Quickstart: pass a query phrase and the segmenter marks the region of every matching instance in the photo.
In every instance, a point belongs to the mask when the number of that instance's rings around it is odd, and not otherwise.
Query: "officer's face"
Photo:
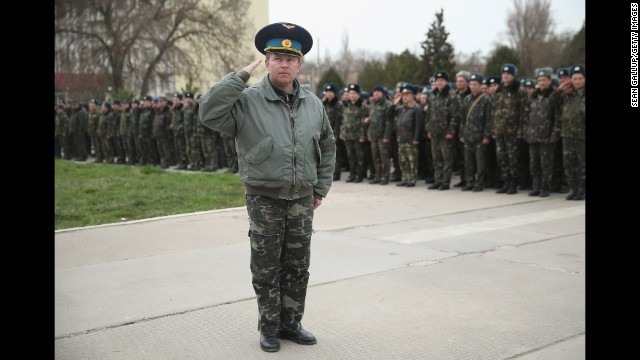
[[[584,87],[585,85],[586,80],[583,74],[577,73],[576,73],[572,75],[570,79],[571,79],[572,86],[576,89],[580,89]]]
[[[470,81],[469,84],[470,91],[475,95],[481,92],[481,84],[477,81]]]
[[[541,76],[537,78],[537,83],[538,87],[542,90],[546,90],[550,86],[551,82],[551,79],[545,76]]]
[[[266,59],[265,64],[269,74],[269,79],[276,85],[281,87],[291,85],[300,71],[302,64],[299,57],[280,54],[269,53]]]
[[[504,72],[501,74],[502,82],[506,84],[504,85],[509,85],[514,79],[515,78],[514,75],[508,72]]]

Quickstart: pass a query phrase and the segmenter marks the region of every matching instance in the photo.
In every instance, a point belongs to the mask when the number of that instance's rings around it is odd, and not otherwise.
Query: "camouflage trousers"
[[[444,136],[433,136],[431,140],[434,171],[434,176],[436,183],[449,185],[451,180],[454,157],[454,139],[449,140],[444,138]]]
[[[460,177],[461,181],[468,181],[466,174],[466,167],[465,163],[466,159],[465,157],[466,149],[466,145],[458,140],[456,140],[454,147],[454,161],[452,167],[454,171],[460,171]],[[459,139],[459,137],[453,137],[455,139]]]
[[[390,159],[388,151],[388,144],[384,143],[382,138],[377,139],[373,139],[371,142],[371,152],[375,171],[374,175],[376,179],[384,179],[389,180],[390,172]]]
[[[310,254],[310,244],[312,232],[313,210],[313,195],[293,200],[277,199],[256,195],[246,195],[246,204],[250,221],[249,235],[251,246],[251,258],[250,265],[253,287],[256,294],[259,314],[258,329],[264,336],[275,336],[279,330],[298,330],[304,313],[307,286],[309,278]]]
[[[334,171],[334,176],[338,179],[340,178],[341,172],[343,167],[344,167],[346,160],[346,149],[344,145],[344,141],[340,139],[336,136],[336,161]]]
[[[174,142],[176,157],[177,165],[182,167],[186,167],[187,163],[187,148],[186,141],[184,133],[174,131]]]
[[[551,181],[553,169],[553,148],[554,144],[534,143],[529,143],[529,156],[530,164],[529,164],[532,181],[532,188],[534,191],[538,191],[542,190],[549,191],[551,190]]]
[[[405,143],[399,142],[398,145],[399,161],[401,169],[401,181],[410,184],[415,184],[417,179],[418,161],[418,146],[411,143]]]
[[[104,159],[105,156],[103,151],[102,142],[99,136],[95,135],[91,137],[91,142],[94,150],[95,162],[101,163]]]
[[[86,149],[86,134],[84,133],[75,133],[74,136],[74,147],[75,145],[74,153],[77,159],[79,159],[86,160],[87,156]]]
[[[104,160],[109,164],[112,164],[114,161],[115,152],[114,151],[113,137],[106,136],[102,136],[101,138],[102,142],[102,148],[104,156]]]
[[[208,170],[216,170],[220,167],[218,165],[217,141],[216,137],[212,135],[207,135],[200,138],[202,150],[204,157],[204,168]]]
[[[566,184],[565,174],[563,160],[563,149],[562,138],[559,138],[556,143],[552,144],[553,148],[553,170],[551,184],[551,190],[556,192],[561,190],[562,186]]]
[[[345,140],[345,142],[350,171],[349,177],[352,178],[358,177],[362,178],[366,177],[366,170],[364,166],[364,144],[359,142],[358,140]]]
[[[187,137],[187,143],[189,155],[189,162],[192,170],[198,170],[202,167],[204,162],[203,157],[201,150],[201,137],[193,135]]]
[[[585,185],[585,140],[581,139],[563,138],[563,152],[564,166],[571,193],[585,195],[586,190]]]
[[[122,138],[122,142],[124,153],[125,158],[127,164],[131,165],[135,164],[136,160],[135,147],[134,138],[130,134],[128,135],[123,135]]]
[[[168,141],[170,139],[168,134],[160,134],[155,136],[156,140],[157,149],[160,159],[160,167],[168,167],[171,162],[172,151],[172,142]]]
[[[485,183],[487,164],[487,153],[488,145],[485,145],[480,142],[476,143],[472,143],[466,142],[464,149],[464,161],[466,180],[468,184],[474,184],[484,188],[484,181]]]
[[[497,158],[501,174],[502,181],[506,181],[517,180],[518,176],[518,155],[519,155],[517,143],[517,137],[514,135],[496,135],[496,146]]]

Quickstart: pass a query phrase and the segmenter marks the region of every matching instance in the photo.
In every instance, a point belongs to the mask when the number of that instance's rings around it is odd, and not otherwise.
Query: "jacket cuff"
[[[250,74],[244,70],[239,70],[241,71],[237,72],[237,76],[246,83],[249,79],[250,78]]]

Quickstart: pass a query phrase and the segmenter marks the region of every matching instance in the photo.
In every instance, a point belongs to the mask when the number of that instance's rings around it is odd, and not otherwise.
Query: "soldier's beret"
[[[335,93],[336,94],[338,93],[338,89],[336,85],[332,83],[328,83],[324,85],[323,89],[326,93],[326,91],[331,91]]]
[[[256,34],[254,42],[257,50],[263,54],[270,53],[276,53],[299,57],[305,55],[311,48],[313,44],[313,39],[309,32],[301,26],[295,24],[282,22],[278,22],[266,26],[259,30]]]
[[[442,78],[446,80],[447,81],[449,81],[449,74],[445,71],[437,71],[433,76],[435,82],[435,79]]]
[[[584,76],[586,76],[586,70],[584,66],[580,65],[575,65],[570,68],[569,69],[569,75],[571,78],[573,74],[579,73],[583,75]]]
[[[501,67],[501,73],[507,72],[512,74],[513,76],[517,76],[518,69],[517,68],[514,64],[506,64]]]
[[[174,92],[173,97],[176,97],[181,100],[183,99],[183,95],[180,93],[175,93]]]
[[[545,76],[551,79],[553,71],[551,67],[546,67],[544,68],[539,68],[534,71],[536,79],[541,76]]]
[[[477,73],[470,75],[469,80],[470,81],[476,81],[480,83],[486,83],[485,80],[481,74],[478,74]]]
[[[351,83],[352,84],[348,84],[347,88],[347,92],[352,90],[355,91],[360,94],[361,93],[361,89],[359,84]]]
[[[186,92],[184,96],[185,98],[189,98],[193,99],[194,96],[193,93],[189,92]]]

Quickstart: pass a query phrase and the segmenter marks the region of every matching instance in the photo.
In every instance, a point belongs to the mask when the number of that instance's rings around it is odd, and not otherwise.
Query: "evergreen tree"
[[[571,66],[575,64],[581,64],[586,66],[585,37],[585,25],[583,22],[583,25],[579,32],[575,34],[563,53],[562,60],[563,58],[563,66]]]
[[[324,89],[324,85],[328,83],[332,83],[336,85],[339,89],[344,87],[345,85],[340,77],[334,68],[330,67],[323,75],[319,80],[317,84],[316,94],[320,94]],[[335,94],[338,95],[340,94]]]
[[[443,24],[443,8],[436,15],[436,19],[432,24],[426,35],[427,39],[420,44],[423,49],[423,53],[421,57],[422,65],[419,73],[422,84],[427,84],[429,78],[434,72],[442,70],[446,71],[452,74],[456,65],[454,59],[454,48],[447,40],[449,34],[446,30]]]
[[[427,83],[422,81],[422,76],[420,75],[421,63],[419,58],[408,51],[410,50],[406,50],[399,55],[391,54],[388,58],[385,72],[388,74],[390,83],[389,89],[394,89],[397,82],[408,82],[414,84],[425,84]]]
[[[485,78],[502,75],[500,70],[503,65],[509,63],[513,64],[519,69],[518,76],[524,76],[519,66],[520,62],[517,53],[513,49],[507,46],[501,46],[496,48],[493,53],[488,60],[483,75],[484,73]]]

